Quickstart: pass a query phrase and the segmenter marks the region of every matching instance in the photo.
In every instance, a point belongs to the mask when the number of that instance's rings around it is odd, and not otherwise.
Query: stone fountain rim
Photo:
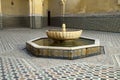
[[[92,38],[86,37],[82,37],[80,38],[92,39],[90,40],[95,40],[95,43],[93,44],[81,46],[69,47],[61,47],[47,46],[41,46],[34,43],[33,41],[44,38],[48,38],[46,37],[40,37],[36,38],[26,42],[27,44],[31,45],[36,48],[43,49],[58,49],[62,50],[60,49],[65,50],[72,50],[85,48],[88,47],[86,48],[93,47],[100,46],[100,42],[99,39]]]

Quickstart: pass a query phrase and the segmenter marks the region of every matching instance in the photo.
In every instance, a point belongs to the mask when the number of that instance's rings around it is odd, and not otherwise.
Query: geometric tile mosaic
[[[26,40],[27,41],[33,39],[40,36],[45,36],[45,32],[46,28],[45,29],[33,30],[34,29],[20,30],[21,29],[15,30],[6,30],[0,31],[0,76],[0,80],[120,80],[120,69],[118,68],[114,68],[113,66],[109,65],[93,64],[87,63],[78,63],[70,64],[66,62],[63,63],[64,65],[53,67],[52,65],[52,68],[46,68],[42,69],[39,67],[35,67],[37,66],[30,61],[32,61],[31,59],[32,57],[22,50],[20,50],[24,48]],[[106,56],[105,59],[100,57],[101,58],[92,59],[96,62],[101,63],[101,61],[107,63],[111,62],[112,58],[109,56],[116,54],[118,54],[115,58],[117,63],[120,64],[120,54],[117,53],[119,53],[120,51],[120,45],[118,44],[120,41],[120,33],[103,32],[95,31],[88,31],[84,30],[84,34],[83,32],[82,36],[97,38],[100,39],[101,42],[105,47]],[[45,64],[48,63],[49,59],[46,60],[46,63],[43,61],[43,63],[39,63],[35,62],[37,64],[41,64],[40,67],[44,67],[44,65],[42,64]],[[50,59],[51,62],[52,60],[52,63],[48,64],[48,66],[51,64],[56,64],[53,62],[55,61]],[[36,59],[36,61],[39,60],[43,60],[45,59]],[[1,57],[2,56],[10,56],[8,57]],[[91,58],[87,59],[84,60],[91,60]],[[13,56],[16,58],[11,58],[11,56]],[[60,64],[62,64],[62,61],[60,61]],[[59,65],[59,61],[57,61],[58,63]],[[76,61],[79,62],[79,61],[80,60]],[[18,58],[21,57],[23,58]],[[103,59],[105,60],[102,60]]]
[[[120,68],[115,68],[112,66],[105,65],[97,64],[99,65],[95,64],[85,63],[80,63],[68,64],[64,65],[51,68],[47,68],[43,69],[39,67],[39,68],[34,65],[29,59],[20,58],[8,57],[0,57],[0,80],[120,80]]]
[[[45,73],[48,74],[48,78],[51,77],[55,80],[120,80],[120,68],[115,68],[112,66],[105,66],[98,64],[99,65],[94,64],[82,63],[79,63],[75,64],[70,64],[56,67],[52,68],[49,68],[45,70]]]
[[[44,75],[43,77],[44,72],[41,68],[41,70],[36,70],[36,67],[24,59],[20,58],[14,58],[4,57],[0,57],[0,80],[44,80]]]

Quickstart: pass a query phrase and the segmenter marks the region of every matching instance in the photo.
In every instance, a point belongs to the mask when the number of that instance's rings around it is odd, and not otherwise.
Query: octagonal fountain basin
[[[33,55],[38,56],[44,57],[57,58],[71,59],[75,59],[89,56],[99,54],[101,54],[101,50],[102,50],[98,39],[92,39],[80,37],[80,38],[73,40],[62,41],[58,41],[45,37],[43,38],[37,38],[26,42],[26,46],[27,50],[33,54]]]

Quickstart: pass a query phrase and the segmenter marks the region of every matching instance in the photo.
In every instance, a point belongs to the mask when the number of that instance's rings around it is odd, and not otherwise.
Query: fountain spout
[[[62,31],[65,32],[66,32],[66,24],[63,23],[62,26]]]
[[[66,0],[61,0],[63,5],[63,15],[62,13],[63,17],[63,23],[64,21],[65,10],[65,6]],[[62,25],[62,31],[65,32],[66,32],[66,24],[64,22]]]

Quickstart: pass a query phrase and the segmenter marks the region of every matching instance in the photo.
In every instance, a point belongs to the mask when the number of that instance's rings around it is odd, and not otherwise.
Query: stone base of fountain
[[[82,38],[77,39],[74,41],[71,42],[73,43],[69,42],[71,43],[70,45],[68,41],[67,43],[65,42],[60,42],[60,45],[58,41],[57,44],[54,40],[47,38],[36,38],[38,39],[31,40],[26,42],[26,46],[27,50],[33,54],[33,55],[42,57],[55,58],[73,59],[76,59],[89,56],[94,55],[100,54],[104,52],[101,52],[102,48],[99,44],[99,40],[96,39]]]

